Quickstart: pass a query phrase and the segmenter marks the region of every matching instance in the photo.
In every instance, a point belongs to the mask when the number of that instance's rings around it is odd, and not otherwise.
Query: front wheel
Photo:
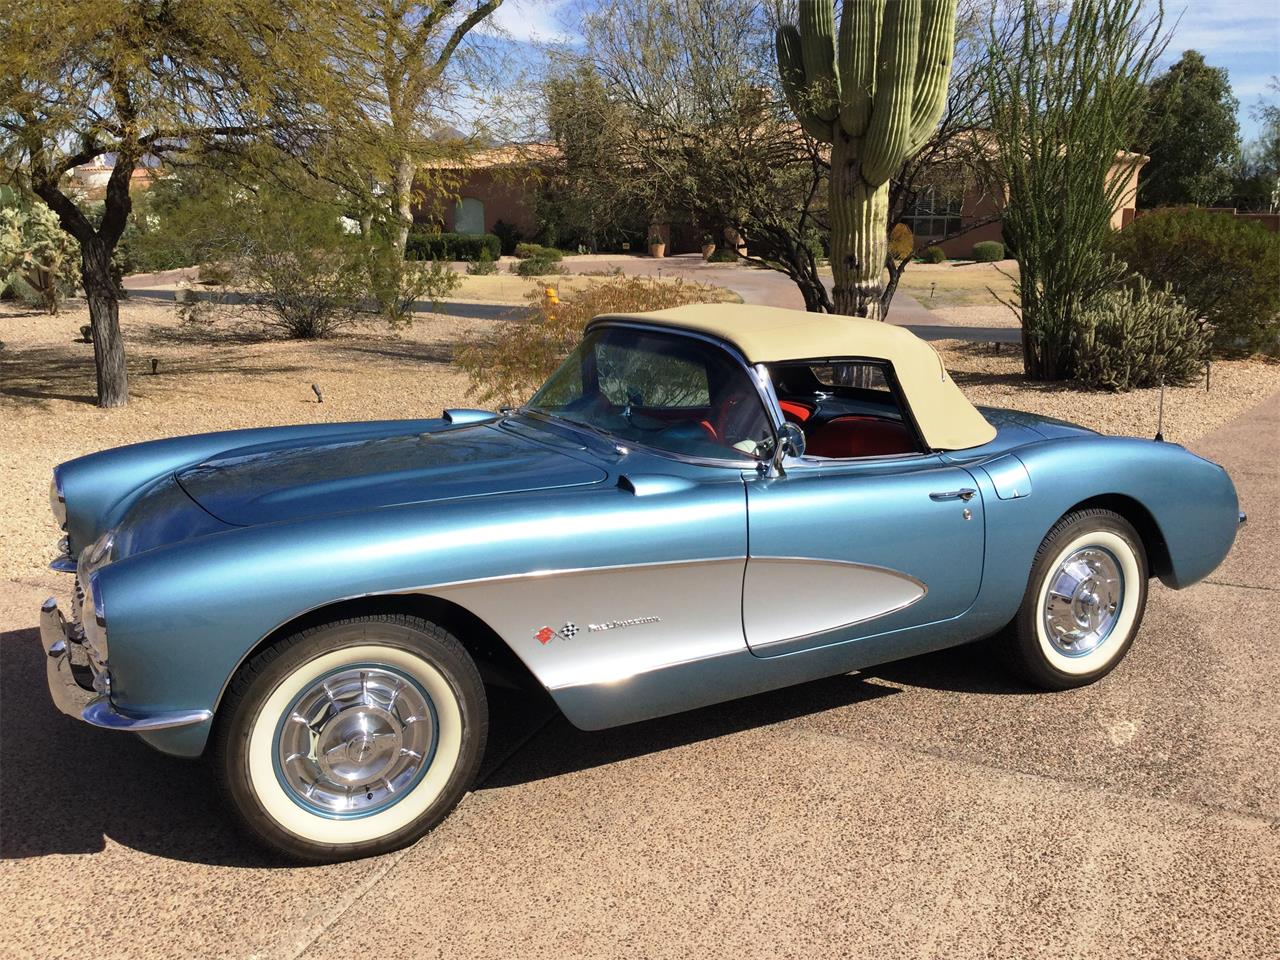
[[[1141,624],[1147,597],[1148,567],[1143,542],[1131,524],[1117,513],[1100,509],[1087,509],[1068,514],[1053,527],[1037,552],[1024,598],[1009,635],[1015,662],[1029,681],[1045,689],[1062,690],[1090,684],[1109,673],[1125,655]]]
[[[267,648],[239,670],[219,711],[211,757],[225,796],[252,837],[299,862],[329,862],[384,853],[410,844],[446,817],[473,783],[487,734],[487,706],[479,672],[456,638],[442,628],[421,619],[390,614],[347,619],[300,631]]]

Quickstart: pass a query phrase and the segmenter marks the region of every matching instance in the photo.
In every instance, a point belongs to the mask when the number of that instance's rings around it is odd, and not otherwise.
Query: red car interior
[[[873,416],[846,415],[813,426],[806,431],[806,455],[833,458],[850,458],[912,453],[916,448],[911,432],[902,423]]]

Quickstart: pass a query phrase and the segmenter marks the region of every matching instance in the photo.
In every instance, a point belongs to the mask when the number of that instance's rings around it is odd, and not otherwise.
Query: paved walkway
[[[698,254],[686,254],[657,260],[638,256],[577,256],[566,258],[565,267],[571,273],[608,272],[616,269],[628,275],[674,277],[726,287],[741,296],[745,303],[803,309],[803,299],[793,281],[776,271],[737,264],[714,264],[705,262]],[[983,342],[1020,342],[1020,332],[1016,327],[978,326],[950,322],[945,316],[927,309],[907,293],[900,291],[895,294],[887,322],[907,327],[926,340],[955,339]],[[179,282],[194,282],[197,272],[193,267],[159,273],[135,275],[125,278],[124,287],[134,296],[172,301]],[[437,305],[450,315],[481,319],[509,319],[520,312],[520,307],[507,304],[446,300]],[[238,294],[223,295],[228,302],[241,303],[246,299]],[[434,305],[425,301],[414,305],[417,310],[430,311]],[[458,272],[465,272],[466,264],[453,264]]]
[[[1144,627],[1126,661],[1102,683],[1065,694],[1034,693],[1010,683],[978,645],[613,731],[579,733],[536,700],[495,700],[497,728],[483,783],[444,825],[413,848],[377,860],[313,869],[282,869],[250,848],[230,827],[201,766],[162,758],[128,737],[93,731],[55,713],[46,696],[34,621],[39,600],[65,585],[52,574],[37,582],[0,584],[0,957],[192,958],[640,957],[1257,958],[1276,956],[1280,891],[1280,653],[1273,627],[1280,619],[1280,401],[1279,394],[1194,446],[1231,469],[1250,519],[1227,562],[1209,581],[1179,593],[1155,586]]]

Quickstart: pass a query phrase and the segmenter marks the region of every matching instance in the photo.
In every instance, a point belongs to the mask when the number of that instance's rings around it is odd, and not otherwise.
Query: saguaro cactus
[[[887,247],[888,185],[891,175],[928,140],[944,108],[954,49],[956,0],[844,0],[837,43],[833,0],[799,0],[799,25],[780,25],[776,37],[777,59],[785,93],[805,132],[832,145],[829,206],[835,311],[842,314],[879,318]]]

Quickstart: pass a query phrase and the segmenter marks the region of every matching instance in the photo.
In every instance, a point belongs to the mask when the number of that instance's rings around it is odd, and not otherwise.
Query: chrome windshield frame
[[[726,353],[746,376],[755,389],[772,432],[772,450],[778,445],[782,420],[782,413],[764,365],[752,366],[735,346],[719,338],[677,327],[645,323],[633,320],[606,318],[591,321],[584,330],[583,338],[595,329],[621,327],[654,334],[684,337],[704,342]],[[575,421],[544,410],[532,408],[526,402],[515,412],[534,419],[550,420],[557,424],[610,440],[618,448],[639,450],[693,465],[759,470],[768,467],[772,454],[758,457],[745,454],[740,458],[699,457],[653,446]]]

